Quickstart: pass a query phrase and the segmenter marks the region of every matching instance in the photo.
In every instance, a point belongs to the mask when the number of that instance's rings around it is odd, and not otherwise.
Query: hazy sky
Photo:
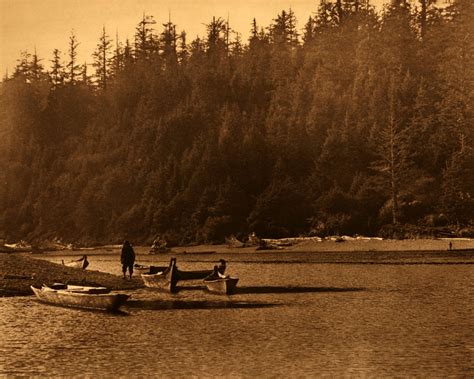
[[[161,32],[161,24],[168,21],[168,16],[171,12],[171,21],[177,25],[177,31],[186,30],[188,43],[198,35],[204,36],[204,24],[209,22],[213,16],[225,18],[229,17],[231,28],[241,33],[244,40],[248,37],[251,21],[255,17],[259,26],[268,26],[280,11],[291,7],[298,20],[298,29],[302,28],[307,19],[317,8],[320,0],[0,0],[0,74],[2,78],[7,69],[11,73],[22,50],[33,52],[35,48],[45,68],[49,69],[53,49],[57,48],[63,53],[64,61],[69,36],[73,28],[79,42],[79,60],[91,62],[91,55],[97,44],[103,25],[111,37],[115,37],[117,31],[121,41],[128,37],[133,42],[134,29],[144,13],[155,16],[157,30]],[[374,5],[380,6],[385,0],[371,0]]]

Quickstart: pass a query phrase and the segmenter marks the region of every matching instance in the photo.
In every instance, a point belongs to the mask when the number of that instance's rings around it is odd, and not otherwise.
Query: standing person
[[[126,277],[127,268],[128,268],[130,279],[132,278],[134,261],[135,261],[135,253],[130,243],[126,240],[123,245],[121,253],[121,260],[123,276],[124,280]]]

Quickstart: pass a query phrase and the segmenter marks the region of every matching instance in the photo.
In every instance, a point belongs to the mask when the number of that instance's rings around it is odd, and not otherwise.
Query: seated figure
[[[218,273],[222,275],[224,275],[226,268],[226,261],[224,259],[220,259],[219,262],[219,266],[217,266]]]

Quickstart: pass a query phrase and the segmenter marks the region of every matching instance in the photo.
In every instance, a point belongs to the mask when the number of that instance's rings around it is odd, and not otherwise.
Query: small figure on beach
[[[133,248],[129,241],[125,240],[123,246],[122,245],[121,258],[122,269],[123,275],[124,280],[126,277],[127,270],[128,270],[130,279],[132,278],[133,271],[133,267],[135,260],[135,253]]]
[[[452,243],[450,240],[449,245],[449,250],[452,250]]]

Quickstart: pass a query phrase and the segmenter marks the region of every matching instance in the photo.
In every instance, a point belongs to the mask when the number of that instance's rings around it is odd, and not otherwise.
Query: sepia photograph
[[[0,377],[205,378],[474,378],[474,0],[0,0]]]

